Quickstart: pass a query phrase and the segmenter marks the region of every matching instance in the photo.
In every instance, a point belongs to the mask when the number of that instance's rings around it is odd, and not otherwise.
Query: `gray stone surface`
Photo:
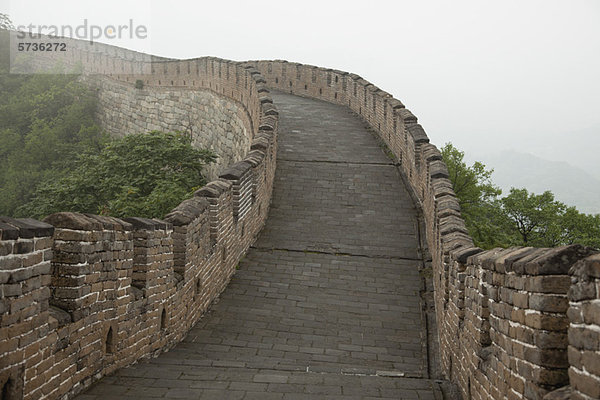
[[[281,115],[278,162],[273,202],[267,224],[255,246],[240,263],[240,268],[219,300],[178,346],[155,359],[141,362],[105,378],[81,396],[79,400],[159,398],[210,399],[441,399],[438,383],[427,378],[426,334],[424,329],[419,292],[423,284],[417,269],[420,265],[416,227],[416,211],[396,169],[385,156],[362,122],[343,108],[326,103],[282,94],[274,94]]]
[[[154,130],[169,132],[180,131],[192,136],[192,143],[195,147],[212,150],[218,157],[215,163],[206,166],[204,172],[209,181],[216,179],[224,168],[244,158],[250,145],[252,133],[247,130],[249,123],[246,111],[235,102],[207,90],[175,90],[163,87],[152,87],[148,86],[141,90],[127,84],[97,76],[91,82],[97,89],[99,106],[96,116],[103,128],[113,136],[120,137],[135,133],[144,133]]]

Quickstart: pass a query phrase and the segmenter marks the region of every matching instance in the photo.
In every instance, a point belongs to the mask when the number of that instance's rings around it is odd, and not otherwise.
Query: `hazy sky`
[[[331,1],[189,1],[148,1],[114,0],[94,1],[0,0],[0,12],[8,12],[16,24],[81,24],[85,18],[98,25],[127,23],[130,18],[149,27],[149,40],[110,42],[168,57],[189,58],[210,55],[236,60],[257,59],[283,59],[339,69],[356,73],[398,98],[417,116],[433,142],[439,146],[449,141],[473,154],[508,148],[535,154],[548,159],[561,160],[600,171],[600,92],[600,0],[547,0]]]

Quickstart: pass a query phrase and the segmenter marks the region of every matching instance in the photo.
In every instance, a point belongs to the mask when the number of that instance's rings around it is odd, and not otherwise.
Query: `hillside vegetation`
[[[191,139],[182,134],[154,132],[127,136],[122,139],[111,139],[104,134],[93,118],[96,105],[94,94],[77,80],[77,75],[18,75],[0,74],[0,173],[0,215],[41,218],[54,212],[67,211],[89,212],[122,217],[127,216],[162,217],[205,182],[202,172],[204,165],[216,159],[212,152],[192,148]]]
[[[592,167],[585,169],[576,167],[572,162],[586,162],[586,159],[573,159],[570,163],[549,159],[545,159],[532,154],[513,150],[500,150],[494,152],[477,154],[477,159],[489,167],[494,169],[493,180],[503,191],[509,192],[511,187],[524,187],[533,192],[540,193],[549,190],[554,194],[556,199],[566,204],[575,206],[581,212],[589,214],[600,214],[600,179],[595,176],[596,172]],[[472,160],[473,155],[467,152],[465,156],[467,160]],[[585,147],[593,147],[592,143],[587,143]]]
[[[578,243],[600,249],[600,215],[583,214],[575,208],[556,200],[552,192],[546,191],[541,194],[530,193],[526,188],[511,188],[507,196],[501,197],[502,191],[491,180],[493,170],[489,170],[480,162],[476,162],[469,166],[464,162],[464,153],[449,143],[440,150],[447,165],[454,190],[460,202],[462,214],[470,234],[478,246],[487,249],[497,247],[522,246],[549,247]]]
[[[6,54],[8,43],[7,32],[1,29],[7,26],[7,20],[0,18],[0,122],[0,215],[15,217],[29,217],[40,218],[59,211],[73,211],[118,216],[162,217],[206,182],[201,169],[216,158],[212,152],[193,148],[189,137],[182,134],[154,132],[126,136],[122,139],[113,139],[104,134],[95,121],[96,97],[92,90],[78,80],[78,75],[61,74],[51,75],[27,75],[9,74],[9,58]]]

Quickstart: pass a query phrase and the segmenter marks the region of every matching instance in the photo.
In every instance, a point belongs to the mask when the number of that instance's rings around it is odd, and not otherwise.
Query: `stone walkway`
[[[272,205],[268,221],[257,242],[240,264],[240,268],[219,300],[179,345],[155,359],[141,362],[105,378],[77,399],[92,400],[164,398],[245,400],[346,399],[442,399],[437,383],[427,378],[427,346],[419,293],[422,283],[418,272],[419,260],[416,211],[398,172],[359,119],[346,109],[331,104],[284,94],[273,94],[281,116],[277,171]]]

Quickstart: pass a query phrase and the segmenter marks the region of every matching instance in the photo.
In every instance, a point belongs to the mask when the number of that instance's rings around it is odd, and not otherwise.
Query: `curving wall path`
[[[57,213],[41,221],[0,217],[0,390],[3,399],[53,399],[79,392],[104,375],[138,360],[168,349],[181,340],[225,287],[240,260],[264,224],[270,204],[275,165],[278,115],[260,73],[250,65],[212,58],[176,61],[145,57],[139,53],[97,44],[90,48],[72,40],[66,59],[59,60],[64,68],[78,67],[101,88],[101,118],[112,131],[138,126],[142,129],[177,125],[177,117],[171,121],[165,112],[186,114],[199,129],[196,141],[203,145],[221,141],[229,159],[236,162],[219,171],[219,177],[198,191],[161,220],[134,218],[121,219],[73,213]],[[152,96],[160,100],[161,109],[144,107]],[[143,93],[133,87],[137,80],[144,80]],[[43,63],[56,62],[49,53]],[[205,138],[199,134],[209,131],[213,137]]]
[[[239,119],[222,126],[223,132],[237,126],[245,138],[237,138],[233,159],[244,157],[162,220],[119,219],[60,212],[43,221],[0,219],[0,354],[0,381],[4,398],[58,398],[67,393],[77,393],[93,381],[140,358],[169,348],[183,337],[230,280],[235,267],[264,224],[270,203],[275,167],[278,114],[266,87],[346,106],[366,120],[394,156],[422,213],[421,231],[425,232],[435,292],[434,296],[442,368],[446,376],[458,385],[465,399],[600,398],[600,260],[597,253],[577,245],[552,249],[517,248],[483,251],[474,247],[460,216],[460,209],[438,149],[432,145],[415,117],[400,101],[354,74],[281,61],[256,61],[243,64],[211,58],[178,61],[161,59],[107,46],[78,49],[75,42],[64,64],[82,68],[86,74],[101,74],[112,84],[132,87],[140,79],[150,91],[204,91],[230,105]]]
[[[346,106],[365,119],[397,160],[422,211],[433,276],[434,294],[442,368],[447,378],[458,384],[464,399],[541,399],[546,395],[550,398],[596,399],[600,398],[600,291],[599,285],[600,265],[598,252],[576,245],[551,249],[517,248],[483,251],[473,245],[460,214],[460,208],[439,150],[432,144],[415,116],[398,100],[355,74],[312,66],[276,60],[252,62],[265,78],[269,87],[302,96],[311,97]]]
[[[136,399],[142,394],[149,398],[225,399],[334,399],[361,398],[402,399],[434,399],[441,394],[438,383],[429,377],[427,346],[420,294],[422,283],[417,226],[417,211],[395,165],[387,158],[362,122],[343,107],[287,94],[272,94],[280,112],[277,166],[270,215],[257,241],[240,263],[237,272],[217,302],[180,344],[158,357],[119,371],[95,385],[75,400],[99,400],[117,396],[122,400]],[[335,143],[336,151],[331,151],[328,142]],[[382,233],[391,240],[381,243]]]

